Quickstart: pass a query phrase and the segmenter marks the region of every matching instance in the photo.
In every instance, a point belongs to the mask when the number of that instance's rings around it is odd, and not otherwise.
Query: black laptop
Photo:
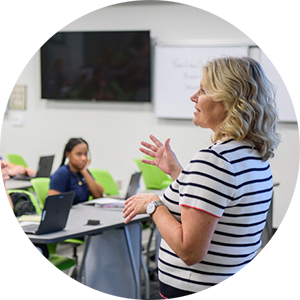
[[[125,200],[136,194],[138,190],[139,184],[140,179],[142,172],[140,172],[132,174],[129,185],[127,189],[126,195],[124,199]]]
[[[46,199],[43,211],[42,210],[41,222],[38,224],[31,224],[22,226],[25,233],[34,234],[41,234],[59,231],[65,228],[73,201],[75,193],[73,192],[69,192],[67,193],[63,193],[55,195],[48,196]]]
[[[125,198],[118,196],[106,197],[92,200],[85,202],[84,203],[84,204],[89,205],[100,205],[101,207],[112,208],[120,208],[124,207],[124,201],[126,200],[137,193],[139,185],[140,178],[142,173],[140,172],[132,174],[129,185],[127,189],[126,195]]]
[[[111,196],[105,198],[110,198],[115,199],[113,198],[120,200],[126,200],[137,193],[139,186],[140,179],[142,172],[137,172],[133,174],[132,173],[131,177],[127,190],[126,194],[124,198],[120,196]]]
[[[29,181],[34,178],[41,177],[50,177],[52,169],[52,167],[54,159],[54,155],[49,155],[51,156],[44,156],[40,157],[39,162],[38,168],[35,176],[30,176],[18,174],[17,175],[13,177],[13,179],[18,180],[22,180]]]

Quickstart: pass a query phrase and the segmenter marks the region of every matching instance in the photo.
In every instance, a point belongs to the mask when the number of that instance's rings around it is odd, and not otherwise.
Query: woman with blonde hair
[[[204,128],[210,128],[214,133],[211,146],[196,153],[185,168],[182,168],[170,146],[170,138],[164,144],[151,134],[150,138],[154,144],[142,142],[143,148],[139,148],[142,152],[154,158],[154,160],[143,160],[144,163],[155,165],[171,176],[174,181],[166,190],[161,199],[155,194],[139,194],[126,200],[124,211],[125,224],[138,214],[147,213],[151,216],[162,236],[158,262],[160,289],[161,295],[165,298],[174,298],[201,291],[221,282],[237,272],[253,259],[261,245],[261,234],[264,228],[273,190],[273,180],[268,159],[274,156],[274,151],[281,139],[276,131],[278,118],[274,98],[274,89],[258,62],[250,58],[223,57],[208,62],[204,67],[199,89],[191,98],[195,108],[193,121],[195,125]]]

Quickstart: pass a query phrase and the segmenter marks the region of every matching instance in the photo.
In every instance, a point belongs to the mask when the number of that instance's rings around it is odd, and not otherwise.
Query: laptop
[[[132,174],[127,190],[126,194],[124,198],[119,196],[107,197],[91,200],[84,203],[88,205],[92,205],[96,204],[105,207],[110,207],[108,208],[117,207],[124,207],[124,201],[126,200],[137,193],[139,185],[139,183],[142,172],[140,172]]]
[[[55,195],[48,196],[46,199],[43,211],[42,212],[41,220],[39,224],[31,224],[22,226],[25,233],[33,234],[37,235],[40,234],[49,233],[61,230],[65,228],[68,218],[71,207],[72,206],[75,193],[73,192],[69,192],[67,193],[63,193]]]
[[[52,156],[43,156],[39,158],[39,163],[36,175],[32,176],[30,176],[18,174],[17,175],[13,177],[13,179],[18,180],[22,180],[29,181],[34,178],[41,177],[50,177],[52,169],[52,167],[54,159],[54,155],[50,155]]]
[[[140,172],[132,174],[129,185],[127,189],[126,195],[125,198],[122,199],[125,200],[136,194],[138,190],[139,184],[140,179],[142,172]]]

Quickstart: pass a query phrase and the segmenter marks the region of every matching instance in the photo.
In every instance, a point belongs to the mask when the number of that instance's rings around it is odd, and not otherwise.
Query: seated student
[[[7,166],[8,170],[8,174],[11,178],[12,177],[19,174],[22,175],[26,175],[31,176],[35,175],[36,172],[28,167],[26,169],[25,167],[20,165],[16,165],[7,161],[0,156],[1,161],[5,163]]]
[[[6,180],[9,179],[8,172],[8,163],[3,160],[1,160],[0,163],[0,214],[12,214],[14,210],[14,208],[11,200],[7,192],[5,185]]]
[[[62,162],[59,168],[50,178],[50,187],[48,195],[52,195],[70,191],[74,191],[75,193],[73,204],[76,204],[82,202],[87,201],[91,194],[94,198],[101,198],[103,195],[103,187],[96,182],[87,168],[90,162],[88,157],[89,147],[87,142],[81,138],[71,138],[66,145],[63,154]],[[68,164],[64,163],[68,157]]]

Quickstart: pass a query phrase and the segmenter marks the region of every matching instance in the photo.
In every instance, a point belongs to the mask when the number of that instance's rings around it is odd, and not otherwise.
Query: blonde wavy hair
[[[260,154],[264,161],[274,156],[274,151],[280,142],[280,136],[277,132],[277,127],[278,117],[275,100],[275,89],[272,83],[268,79],[259,63],[253,59],[248,57],[222,57],[217,59],[209,61],[203,68],[203,74],[206,80],[206,92],[215,101],[222,101],[227,111],[225,119],[221,125],[219,130],[213,138],[213,142],[220,140],[233,138],[239,140],[246,140],[251,143]]]

